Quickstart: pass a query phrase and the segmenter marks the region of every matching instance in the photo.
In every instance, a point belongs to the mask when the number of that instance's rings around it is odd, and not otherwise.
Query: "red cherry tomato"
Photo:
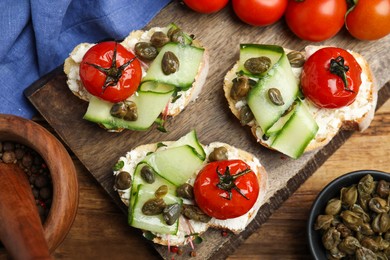
[[[283,15],[287,5],[288,0],[233,0],[232,3],[234,11],[239,18],[246,23],[255,26],[264,26],[272,24],[279,20]]]
[[[229,0],[184,0],[183,2],[190,8],[195,11],[197,12],[204,13],[211,13],[216,12],[220,10],[227,5],[228,1]]]
[[[376,40],[385,36],[390,33],[390,0],[359,0],[347,13],[345,20],[346,27],[352,36],[358,39],[363,40]]]
[[[304,40],[316,42],[325,40],[332,37],[338,33],[344,24],[344,19],[347,9],[346,0],[307,0],[301,1],[293,0],[289,0],[285,14],[285,19],[288,26],[295,35]]]
[[[259,192],[259,183],[256,175],[245,162],[238,160],[226,160],[222,161],[217,161],[207,164],[198,174],[194,184],[194,196],[197,204],[201,210],[210,216],[219,219],[226,219],[238,217],[244,214],[250,210],[256,202]]]
[[[319,50],[312,54],[304,64],[301,76],[301,85],[303,94],[317,105],[317,106],[327,108],[337,108],[351,104],[355,99],[361,84],[361,76],[362,70],[360,66],[352,55],[344,49],[332,47],[327,47]],[[343,73],[346,69],[346,65],[348,68],[345,74],[347,85],[347,87],[343,80]]]
[[[125,49],[121,44],[111,41],[107,42],[103,42],[95,45],[88,50],[84,56],[80,65],[80,77],[83,84],[87,91],[93,95],[114,103],[124,100],[133,94],[137,89],[140,83],[142,75],[141,65],[132,53]]]

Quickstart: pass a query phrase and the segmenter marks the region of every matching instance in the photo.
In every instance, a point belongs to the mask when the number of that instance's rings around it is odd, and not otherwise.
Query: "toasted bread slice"
[[[370,124],[373,118],[376,106],[378,91],[373,74],[370,69],[368,63],[363,56],[353,51],[349,51],[355,58],[363,70],[361,76],[362,80],[362,84],[356,99],[351,105],[337,109],[333,109],[319,108],[307,99],[303,100],[306,104],[318,125],[319,129],[315,137],[306,148],[304,152],[315,150],[324,146],[329,143],[339,130],[355,130],[364,131]],[[240,110],[246,101],[244,100],[237,101],[231,98],[230,92],[233,85],[232,80],[236,77],[236,73],[238,69],[238,62],[225,74],[223,89],[230,109],[235,116],[240,120]],[[255,120],[253,120],[247,124],[251,129],[252,134],[260,144],[269,148],[270,144],[266,140],[262,139],[263,133]],[[306,59],[317,50],[323,46],[307,46],[302,53]],[[302,68],[293,68],[294,75],[299,79]],[[285,49],[287,54],[292,51]]]
[[[205,48],[202,61],[198,69],[198,72],[192,85],[187,91],[179,91],[177,96],[181,96],[173,102],[169,101],[167,109],[164,111],[165,115],[174,117],[178,115],[189,103],[197,98],[201,91],[206,81],[209,69],[209,53]],[[67,84],[70,90],[78,97],[86,101],[89,101],[91,94],[84,88],[79,75],[79,66],[85,53],[96,44],[86,43],[81,43],[76,46],[65,61],[64,64],[64,71],[67,76]],[[134,53],[134,47],[137,42],[141,41],[148,42],[155,31],[162,31],[167,32],[167,28],[154,27],[147,31],[137,30],[130,33],[121,43],[126,49]],[[145,62],[141,62],[144,76],[149,66],[149,64]],[[203,47],[199,40],[193,40],[192,44],[198,47]]]
[[[207,223],[186,219],[185,217],[181,216],[179,220],[179,229],[177,235],[173,235],[155,234],[157,235],[153,240],[154,243],[165,245],[183,245],[189,242],[186,236],[190,233],[195,233],[202,234],[209,228],[229,230],[234,233],[239,233],[244,230],[247,225],[253,220],[264,201],[268,186],[268,176],[265,169],[254,155],[225,143],[217,142],[213,142],[206,146],[203,146],[207,157],[215,149],[213,148],[224,146],[228,151],[228,155],[229,159],[241,159],[249,165],[256,175],[258,179],[260,191],[257,199],[253,207],[245,214],[239,217],[233,219],[221,220],[213,218]],[[158,143],[138,146],[130,151],[123,157],[119,159],[125,162],[124,166],[121,170],[127,171],[132,175],[137,164],[150,152],[166,148],[158,148]],[[117,190],[118,193],[123,203],[128,206],[129,204],[130,192],[130,188],[126,190]],[[192,179],[187,182],[192,184],[196,179]],[[169,147],[170,142],[162,142]],[[208,163],[208,159],[206,159],[204,164]],[[119,170],[113,174],[118,174]]]

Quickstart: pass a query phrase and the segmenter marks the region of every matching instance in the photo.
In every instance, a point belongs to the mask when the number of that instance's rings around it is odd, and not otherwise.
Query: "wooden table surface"
[[[337,177],[347,172],[364,169],[372,169],[390,172],[390,99],[376,112],[375,118],[369,129],[362,133],[356,132],[286,201],[272,215],[265,223],[243,243],[238,248],[228,259],[310,259],[310,254],[307,245],[305,227],[311,205],[316,196],[325,185]],[[160,259],[159,255],[155,250],[141,235],[138,231],[128,227],[126,217],[123,213],[114,203],[108,195],[78,160],[74,156],[74,161],[78,174],[80,198],[78,212],[74,223],[69,233],[63,242],[56,250],[52,256],[56,259],[110,259]]]

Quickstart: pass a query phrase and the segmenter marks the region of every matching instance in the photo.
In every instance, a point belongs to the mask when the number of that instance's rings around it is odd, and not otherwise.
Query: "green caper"
[[[168,36],[172,42],[183,44],[185,43],[185,38],[184,34],[182,30],[178,28],[171,30],[168,31]]]
[[[270,88],[268,91],[268,96],[271,102],[276,105],[279,106],[280,106],[284,105],[284,101],[281,93],[279,89],[275,88]]]
[[[370,209],[374,212],[379,213],[386,213],[388,212],[390,207],[389,206],[387,203],[387,201],[379,197],[375,197],[371,199],[370,198],[368,205]]]
[[[301,52],[297,51],[292,51],[287,54],[287,57],[292,67],[298,68],[303,66],[304,62],[305,62],[305,58],[303,54]]]
[[[147,60],[148,61],[152,60],[156,57],[158,53],[157,48],[150,43],[146,42],[139,42],[135,44],[135,53],[137,57],[143,60]]]
[[[127,111],[127,107],[125,103],[123,102],[117,102],[119,103],[115,103],[111,108],[110,113],[113,117],[122,118],[126,115]]]
[[[390,183],[384,180],[380,180],[378,183],[377,187],[377,191],[378,195],[382,198],[387,198],[390,194]]]
[[[235,100],[238,100],[243,98],[246,97],[251,87],[250,85],[249,78],[246,76],[244,75],[237,78],[233,81],[233,85],[230,92],[230,96]]]
[[[169,51],[168,51],[164,53],[162,60],[161,66],[162,70],[165,75],[169,75],[176,72],[179,68],[179,61],[175,54],[173,52]]]
[[[331,215],[335,215],[340,213],[342,205],[341,200],[337,199],[334,198],[327,202],[327,204],[325,210],[325,214]]]
[[[242,107],[240,111],[240,121],[243,126],[247,124],[253,120],[254,118],[254,116],[248,105],[246,105]]]
[[[251,58],[245,61],[244,66],[244,68],[253,74],[261,74],[265,72],[269,69],[271,65],[271,59],[265,56],[260,56],[262,57],[257,57]]]
[[[110,114],[114,117],[121,118],[128,121],[134,121],[138,119],[137,107],[135,103],[131,101],[127,101],[123,102],[120,102],[116,103],[112,106],[110,110]]]
[[[168,186],[166,185],[161,185],[155,192],[155,196],[161,198],[163,198],[168,192]]]
[[[185,183],[181,185],[176,189],[177,196],[187,199],[194,199],[193,188],[190,184],[186,183]]]
[[[123,118],[124,120],[131,121],[136,121],[138,118],[138,112],[137,107],[135,103],[136,102],[130,101],[126,101],[126,108],[127,110],[125,116]]]
[[[180,216],[181,212],[181,205],[177,203],[173,204],[171,204],[166,206],[163,210],[162,215],[163,213],[163,218],[165,221],[167,225],[173,225]]]
[[[128,172],[124,171],[122,171],[118,173],[115,178],[115,187],[120,190],[124,190],[128,189],[131,185],[132,179],[131,181],[131,176]]]
[[[164,45],[170,41],[170,40],[167,35],[163,32],[159,31],[155,31],[151,37],[150,41],[152,45],[158,48],[160,48],[164,46]]]
[[[141,172],[141,176],[144,181],[150,184],[154,183],[155,179],[155,175],[154,171],[150,166],[146,165],[142,167]]]
[[[210,162],[215,161],[227,160],[228,158],[228,149],[227,151],[226,147],[220,146],[222,147],[217,147],[209,154],[209,158],[208,156]]]
[[[151,199],[148,199],[150,200],[146,201],[142,208],[142,213],[149,216],[161,214],[166,206],[166,205],[163,199],[161,198],[155,198]]]
[[[182,213],[186,218],[205,223],[209,222],[211,219],[211,217],[206,214],[202,211],[201,212],[200,208],[194,205],[183,205],[183,209]]]

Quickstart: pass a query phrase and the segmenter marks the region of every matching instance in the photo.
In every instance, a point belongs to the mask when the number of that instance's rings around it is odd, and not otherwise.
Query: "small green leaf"
[[[119,161],[114,165],[113,170],[116,171],[117,171],[123,168],[124,166],[124,161],[121,160]]]
[[[168,146],[164,144],[165,143],[160,142],[158,143],[157,144],[157,148],[164,147]]]

